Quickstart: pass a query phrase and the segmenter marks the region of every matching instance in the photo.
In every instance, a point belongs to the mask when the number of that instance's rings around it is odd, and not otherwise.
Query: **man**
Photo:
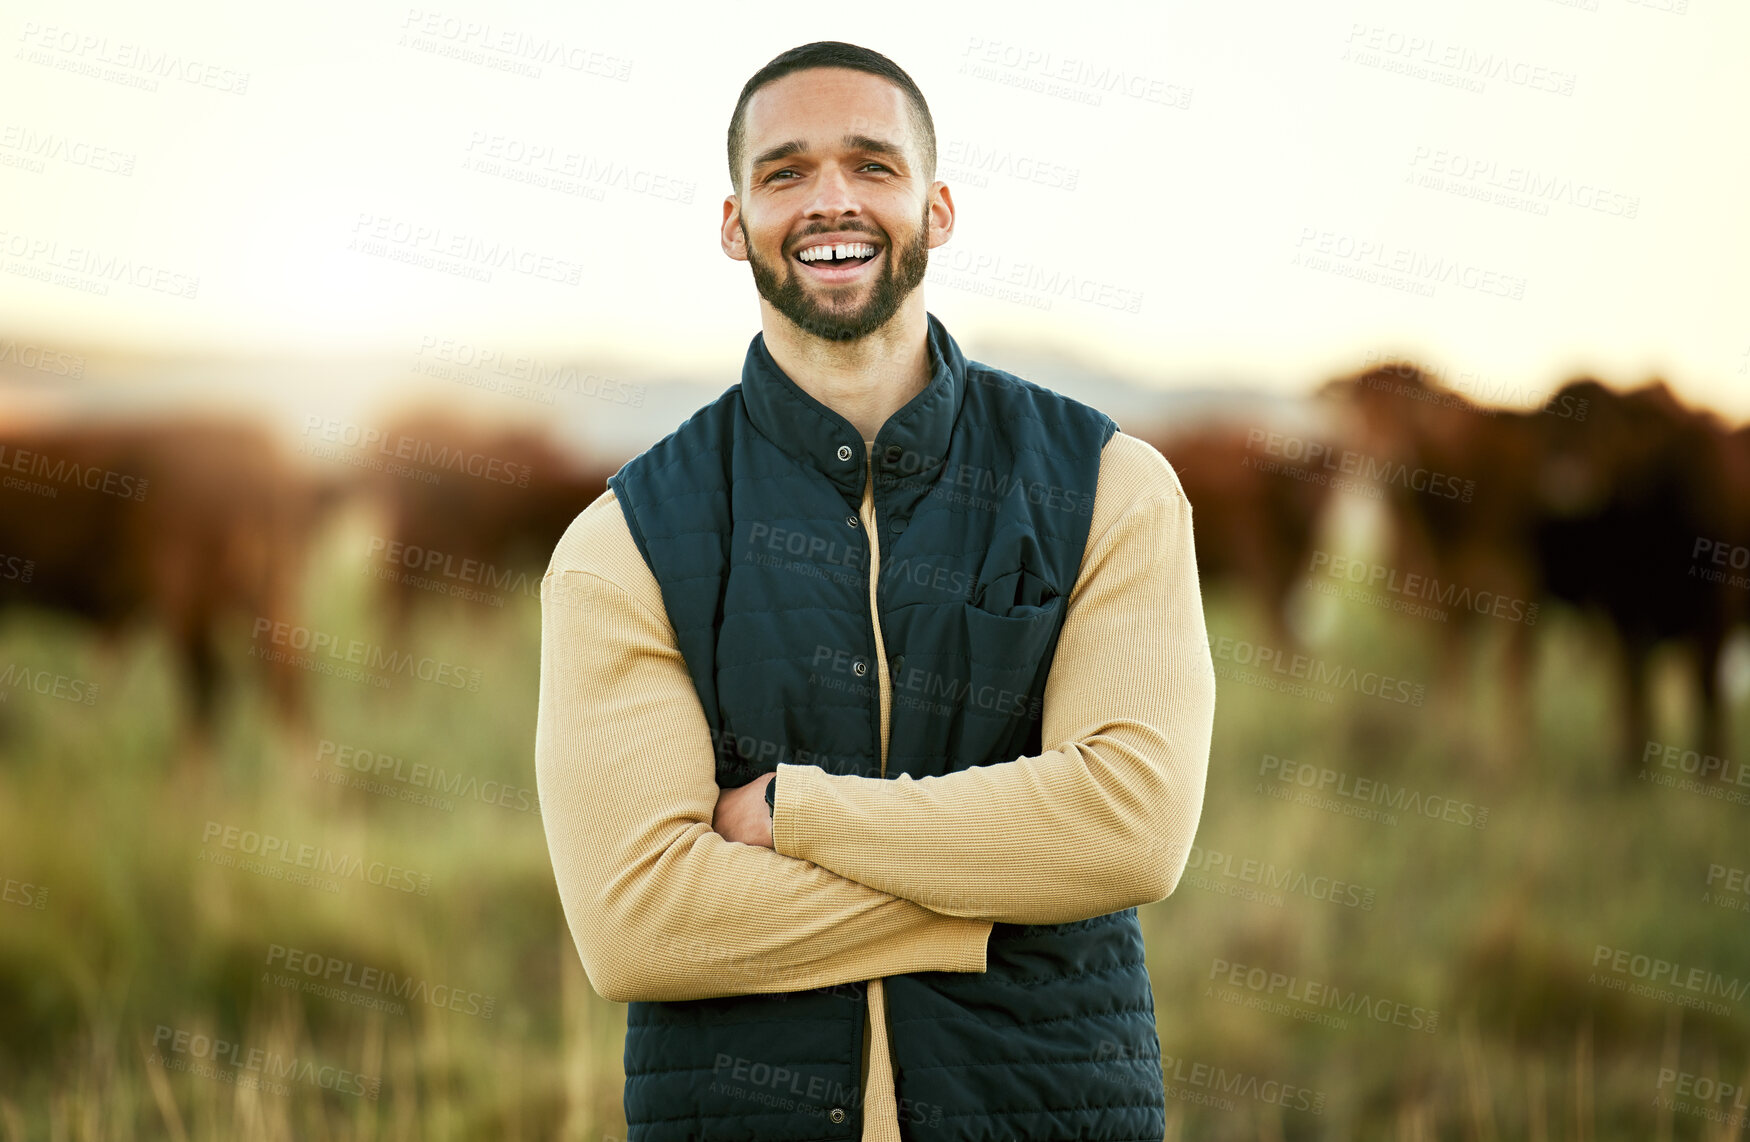
[[[1169,896],[1182,872],[1202,809],[1215,685],[1200,603],[1188,504],[1161,454],[1094,409],[965,357],[922,298],[927,252],[951,237],[954,201],[935,173],[934,125],[916,84],[884,55],[826,41],[785,51],[748,80],[731,121],[722,249],[752,268],[763,320],[736,385],[622,468],[564,534],[545,576],[536,774],[558,889],[588,977],[604,998],[629,1003],[625,1099],[629,1139],[1157,1139],[1165,1133],[1160,1048],[1136,907]]]

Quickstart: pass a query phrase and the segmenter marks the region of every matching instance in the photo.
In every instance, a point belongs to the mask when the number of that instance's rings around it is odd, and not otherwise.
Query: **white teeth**
[[[821,245],[808,248],[798,255],[799,259],[806,262],[852,257],[872,257],[877,250],[869,243],[844,243],[835,245]]]

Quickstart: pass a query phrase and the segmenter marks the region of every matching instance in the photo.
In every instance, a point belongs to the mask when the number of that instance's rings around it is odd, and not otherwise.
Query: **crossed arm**
[[[774,850],[949,915],[1016,923],[1064,923],[1159,900],[1172,893],[1186,863],[1201,812],[1211,737],[1215,688],[1192,545],[1191,509],[1168,468],[1171,484],[1134,500],[1111,526],[1095,534],[1070,601],[1043,699],[1042,754],[920,779],[828,774],[818,766],[779,764],[772,828]]]
[[[767,849],[728,841],[710,827],[718,791],[709,729],[670,626],[614,583],[588,570],[550,570],[542,584],[542,663],[536,741],[537,789],[561,904],[591,985],[609,1001],[665,1001],[801,990],[918,971],[984,971],[990,922],[949,916]],[[598,499],[583,516],[603,505],[617,516],[621,510],[611,498]]]
[[[569,529],[542,584],[543,632],[536,777],[562,904],[593,986],[609,999],[676,999],[808,988],[922,970],[981,971],[992,921],[1057,924],[1166,897],[1182,871],[1201,811],[1215,691],[1192,550],[1190,509],[1165,461],[1147,444],[1119,434],[1108,444],[1083,571],[1070,600],[1044,699],[1042,736],[1053,748],[1036,757],[919,780],[833,776],[814,766],[781,765],[773,849],[732,842],[711,829],[719,799],[708,728],[669,625],[660,615],[660,595],[609,493],[590,506]]]

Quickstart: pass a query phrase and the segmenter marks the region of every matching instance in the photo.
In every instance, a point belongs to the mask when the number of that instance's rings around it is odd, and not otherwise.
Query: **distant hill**
[[[716,379],[640,368],[633,359],[548,359],[541,362],[548,381],[527,383],[519,394],[496,386],[515,382],[485,370],[443,367],[409,354],[366,357],[309,355],[148,357],[94,352],[82,357],[79,376],[54,376],[0,360],[0,391],[12,416],[124,417],[193,410],[260,415],[293,440],[306,431],[312,417],[373,425],[409,406],[442,406],[488,420],[522,421],[546,427],[574,450],[629,457],[658,440],[740,380],[739,361]],[[962,342],[969,356],[1088,403],[1113,417],[1125,431],[1141,432],[1163,419],[1186,429],[1214,420],[1272,424],[1305,416],[1305,397],[1279,394],[1238,380],[1202,378],[1131,378],[1105,371],[1067,349]]]

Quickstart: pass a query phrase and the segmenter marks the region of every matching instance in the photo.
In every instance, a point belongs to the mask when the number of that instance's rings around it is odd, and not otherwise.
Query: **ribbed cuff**
[[[967,925],[963,950],[963,958],[956,961],[955,966],[947,970],[982,973],[986,971],[989,937],[994,925],[991,921],[978,919],[945,917]]]
[[[778,780],[774,802],[772,827],[774,852],[798,859],[807,859],[798,851],[807,833],[805,816],[811,779],[816,775],[824,776],[824,771],[817,766],[779,763],[776,770]]]

